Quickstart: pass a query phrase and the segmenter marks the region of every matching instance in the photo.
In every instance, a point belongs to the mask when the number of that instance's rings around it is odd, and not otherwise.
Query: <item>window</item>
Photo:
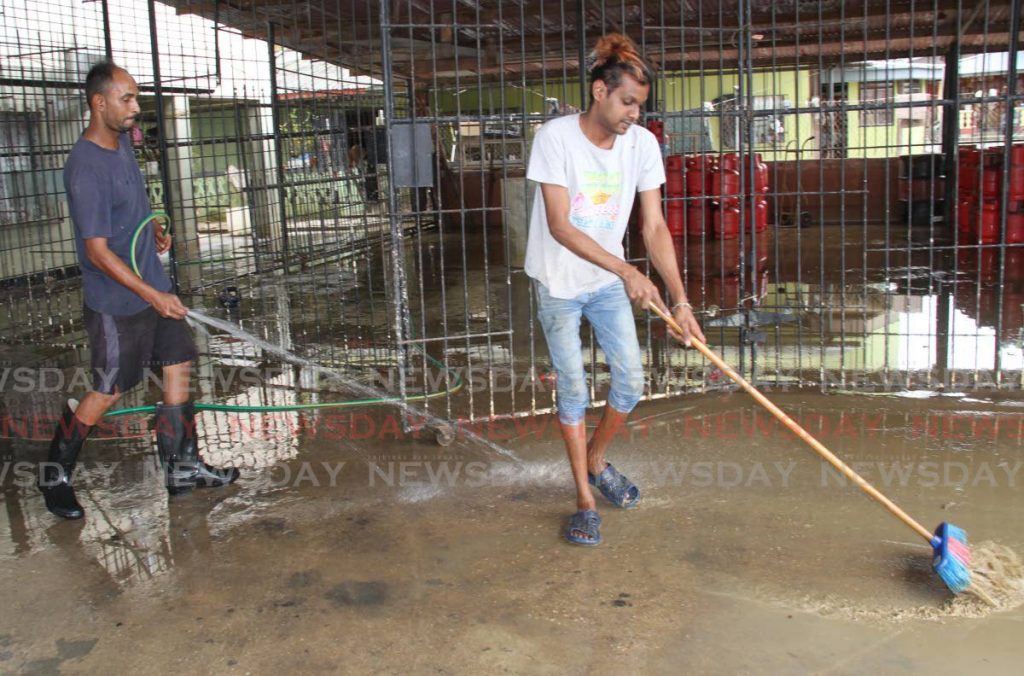
[[[909,95],[922,93],[926,90],[922,87],[922,82],[918,80],[910,80],[899,83],[899,90],[900,94]]]
[[[760,115],[753,117],[752,126],[754,144],[760,146],[773,146],[785,144],[785,127],[781,114],[785,105],[783,96],[752,96],[753,107],[754,111],[771,111],[776,114],[768,116]]]
[[[862,126],[890,126],[893,122],[893,109],[887,106],[893,99],[893,84],[885,82],[877,83],[862,83],[860,91],[860,104],[873,106],[884,104],[886,108],[873,108],[861,111]]]
[[[749,98],[752,109],[758,113],[753,118],[751,124],[752,139],[755,146],[775,146],[785,143],[785,127],[780,113],[788,106],[782,96],[753,96]],[[742,122],[742,106],[735,95],[724,95],[713,100],[712,104],[721,113],[720,124],[720,139],[722,148],[728,150],[737,148],[740,134],[745,132],[745,126]],[[769,111],[777,114],[767,114]]]

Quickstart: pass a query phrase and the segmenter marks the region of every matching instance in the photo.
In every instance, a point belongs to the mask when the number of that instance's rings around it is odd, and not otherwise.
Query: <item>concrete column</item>
[[[186,97],[172,96],[164,99],[164,113],[168,179],[171,186],[171,203],[166,203],[169,196],[165,195],[165,207],[174,220],[173,225],[175,261],[178,265],[178,279],[183,291],[197,285],[200,279],[200,266],[188,264],[199,260],[201,252],[196,214],[194,206],[191,159],[191,149],[188,145],[178,146],[177,141],[187,142],[191,140],[191,126],[189,101]]]
[[[532,208],[535,188],[523,177],[509,177],[502,180],[502,203],[508,241],[509,260],[508,266],[518,268],[524,267],[530,215]]]
[[[277,159],[273,140],[261,140],[262,136],[269,130],[273,130],[272,117],[267,109],[257,106],[250,106],[246,113],[244,134],[251,140],[239,145],[244,157],[244,168],[246,172],[247,188],[246,193],[254,247],[258,269],[262,269],[259,257],[280,250],[281,205],[278,201],[276,186],[276,168]]]

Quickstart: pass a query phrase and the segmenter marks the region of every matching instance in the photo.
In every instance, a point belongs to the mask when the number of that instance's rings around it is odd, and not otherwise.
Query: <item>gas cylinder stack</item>
[[[666,220],[669,230],[673,237],[682,237],[685,229],[685,220],[684,216],[685,202],[684,176],[681,155],[670,155],[665,158],[666,182],[665,186],[666,198]]]
[[[709,196],[711,192],[716,164],[715,157],[708,155],[694,155],[686,157],[679,156],[685,173],[685,193],[688,198],[686,204],[686,224],[687,234],[696,238],[703,236],[710,228],[712,221],[712,205]]]
[[[682,237],[685,229],[683,214],[684,208],[682,182],[683,178],[681,168],[677,165],[678,155],[665,155],[666,146],[664,132],[664,123],[660,120],[647,120],[646,128],[654,134],[665,156],[666,182],[664,192],[666,199],[666,223],[672,237]],[[642,222],[642,214],[639,217]]]
[[[1000,217],[1002,206],[1003,184],[1004,176],[1007,181],[1007,213],[1006,242],[1013,244],[1024,243],[1024,144],[1016,144],[1011,147],[1009,169],[1004,171],[1004,148],[992,148],[984,151],[972,146],[963,146],[959,152],[959,184],[957,206],[957,225],[959,232],[959,241],[966,243],[992,244],[1000,242]]]
[[[769,170],[760,153],[753,155],[754,162],[752,167],[749,158],[743,158],[743,165],[746,176],[745,184],[749,193],[744,198],[745,219],[748,229],[752,232],[763,232],[767,229],[768,221],[768,208],[767,195],[769,191]]]
[[[719,158],[709,154],[681,155],[670,155],[665,158],[666,172],[667,221],[672,236],[679,237],[685,232],[691,237],[707,236],[722,240],[738,238],[742,220],[751,232],[762,232],[767,229],[768,215],[767,194],[769,190],[768,169],[760,154],[754,156],[753,166],[749,166],[750,158],[743,159],[736,153],[727,153]],[[741,217],[745,210],[746,218]]]

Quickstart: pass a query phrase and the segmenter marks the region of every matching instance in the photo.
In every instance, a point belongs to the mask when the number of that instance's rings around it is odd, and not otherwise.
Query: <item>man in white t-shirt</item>
[[[600,520],[589,484],[596,486],[611,503],[624,508],[636,506],[641,495],[638,488],[604,459],[606,448],[642,395],[645,382],[632,305],[643,310],[651,301],[666,309],[657,288],[640,270],[624,261],[623,239],[636,194],[640,195],[644,242],[652,263],[664,281],[673,306],[670,311],[685,333],[673,337],[687,345],[691,336],[704,339],[685,296],[670,235],[662,213],[660,187],[666,181],[660,148],[654,135],[636,124],[650,91],[651,70],[627,37],[612,33],[601,38],[592,54],[590,107],[585,113],[555,118],[541,127],[534,138],[527,177],[539,183],[531,217],[525,269],[534,282],[540,319],[556,374],[558,415],[577,490],[577,511],[570,520],[565,537],[574,544],[593,545],[600,543]],[[609,362],[612,382],[603,416],[589,442],[583,417],[589,401],[580,338],[580,320],[587,317]]]

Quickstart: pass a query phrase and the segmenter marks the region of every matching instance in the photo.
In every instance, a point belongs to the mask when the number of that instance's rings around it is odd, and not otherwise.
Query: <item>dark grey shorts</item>
[[[89,338],[94,389],[101,393],[125,392],[141,382],[148,369],[181,363],[194,360],[197,354],[190,330],[185,321],[163,318],[151,307],[134,315],[116,316],[98,312],[84,305],[83,311],[85,327]]]

